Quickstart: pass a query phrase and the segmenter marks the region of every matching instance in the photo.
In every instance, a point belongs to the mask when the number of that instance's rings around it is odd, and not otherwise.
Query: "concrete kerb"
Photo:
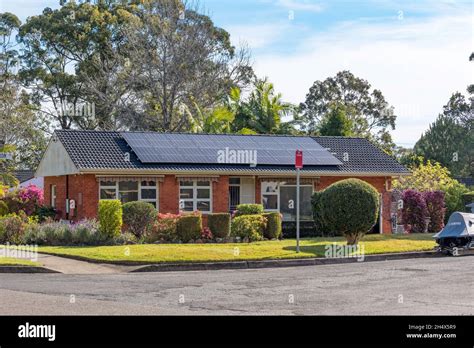
[[[361,262],[356,257],[350,258],[312,258],[290,259],[258,260],[225,261],[211,262],[165,263],[158,263],[152,264],[141,261],[120,261],[92,260],[84,257],[71,255],[61,255],[50,253],[42,253],[44,254],[78,260],[98,264],[107,264],[121,266],[137,266],[130,270],[124,270],[124,273],[135,272],[161,272],[184,271],[218,270],[229,269],[247,269],[270,268],[286,267],[307,266]],[[382,254],[365,255],[363,262],[384,261],[419,258],[436,258],[447,257],[446,255],[435,251],[422,251],[420,252],[390,253]],[[23,266],[0,266],[0,273],[61,273],[44,267]]]

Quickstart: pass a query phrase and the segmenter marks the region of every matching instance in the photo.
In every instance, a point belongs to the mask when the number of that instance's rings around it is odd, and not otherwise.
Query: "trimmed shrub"
[[[321,201],[322,191],[318,191],[313,193],[311,200],[313,215],[314,227],[316,231],[315,235],[322,236],[331,235],[331,232],[328,227],[325,226],[322,217],[322,203]]]
[[[99,219],[100,231],[105,237],[112,238],[119,235],[121,231],[122,225],[122,205],[120,200],[100,200],[99,202],[98,215]]]
[[[234,237],[239,237],[243,239],[247,238],[249,242],[254,241],[262,240],[266,226],[267,221],[263,215],[241,215],[243,216],[238,216],[233,219],[231,225],[231,235]]]
[[[377,220],[379,208],[379,195],[376,189],[368,183],[358,179],[347,179],[336,182],[325,189],[321,194],[321,214],[324,224],[332,231],[345,236],[349,245],[357,244],[360,239],[365,234],[374,226]]]
[[[276,212],[268,212],[270,213],[265,213],[262,215],[266,218],[267,222],[266,227],[264,230],[263,236],[268,239],[277,239],[281,237],[282,233],[282,218],[280,213]]]
[[[165,241],[173,241],[177,239],[177,225],[178,221],[181,216],[180,214],[164,214],[158,213],[157,218],[152,227],[151,231],[147,234],[146,239],[147,243],[152,243],[160,240]]]
[[[53,219],[56,217],[56,213],[57,213],[55,208],[46,206],[39,206],[35,213],[36,217],[37,215],[38,220],[40,223],[45,221],[49,219]]]
[[[135,201],[133,202],[129,202],[124,204],[122,208],[123,210],[123,221],[125,230],[133,234],[139,238],[145,235],[151,228],[154,221],[155,221],[156,211],[154,207],[151,203],[140,201]]]
[[[230,235],[231,217],[229,213],[214,213],[208,215],[208,226],[212,233],[215,238],[226,238]]]
[[[10,214],[4,216],[0,218],[0,243],[22,244],[23,240],[26,229],[28,225],[28,219],[23,216],[18,215],[14,214]]]
[[[3,216],[8,214],[9,212],[8,206],[4,201],[0,201],[0,216]]]
[[[438,233],[444,226],[445,210],[446,212],[445,201],[445,196],[444,192],[440,191],[428,191],[423,193],[423,197],[425,201],[427,209],[427,213],[430,218],[430,221],[428,227],[428,232]]]
[[[126,232],[118,235],[113,238],[113,244],[116,245],[128,245],[137,244],[138,242],[138,240],[135,234],[127,232]]]
[[[428,211],[425,200],[422,193],[415,190],[409,189],[404,191],[403,192],[402,197],[403,201],[402,218],[402,222],[404,226],[405,231],[412,233],[420,233],[425,232],[427,227],[426,223],[426,219],[428,216]]]
[[[177,238],[183,242],[187,242],[201,238],[202,222],[202,217],[200,213],[192,213],[194,214],[185,215],[181,216],[178,220],[177,227]]]
[[[236,209],[235,216],[250,215],[262,214],[264,212],[263,205],[261,204],[241,204],[236,207]]]

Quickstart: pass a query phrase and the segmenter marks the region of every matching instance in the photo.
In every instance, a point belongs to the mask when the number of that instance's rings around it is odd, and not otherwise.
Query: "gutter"
[[[179,173],[197,175],[245,175],[272,176],[279,175],[291,176],[296,175],[295,170],[277,170],[239,169],[223,170],[206,170],[184,169],[109,169],[100,168],[96,169],[90,169],[80,170],[80,174],[109,175],[167,175],[165,174],[173,175]],[[393,177],[408,176],[412,173],[370,172],[352,172],[330,171],[303,171],[300,172],[301,177],[328,176],[355,176],[364,177],[368,176],[373,177]]]

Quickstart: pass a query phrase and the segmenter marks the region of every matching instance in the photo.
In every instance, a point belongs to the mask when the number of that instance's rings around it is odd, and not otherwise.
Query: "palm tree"
[[[294,109],[292,105],[281,101],[281,93],[275,93],[273,84],[266,79],[257,79],[254,83],[254,89],[251,93],[246,101],[238,103],[239,105],[236,111],[236,120],[234,124],[234,130],[247,133],[252,131],[256,133],[265,134],[271,134],[286,133],[290,131],[291,127],[288,127],[288,123],[282,122],[281,118],[291,113]]]

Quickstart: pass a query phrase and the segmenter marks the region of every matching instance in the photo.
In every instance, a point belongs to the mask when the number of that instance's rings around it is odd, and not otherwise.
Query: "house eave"
[[[181,174],[194,175],[247,175],[270,176],[291,176],[296,175],[295,170],[272,170],[250,169],[238,169],[220,170],[222,169],[210,170],[182,169],[119,169],[115,168],[111,169],[103,168],[89,168],[87,169],[81,169],[79,174],[110,175],[167,175]],[[300,173],[301,177],[328,176],[337,176],[344,177],[348,176],[357,177],[398,177],[411,175],[411,173],[389,172],[353,172],[306,170],[302,170]]]

